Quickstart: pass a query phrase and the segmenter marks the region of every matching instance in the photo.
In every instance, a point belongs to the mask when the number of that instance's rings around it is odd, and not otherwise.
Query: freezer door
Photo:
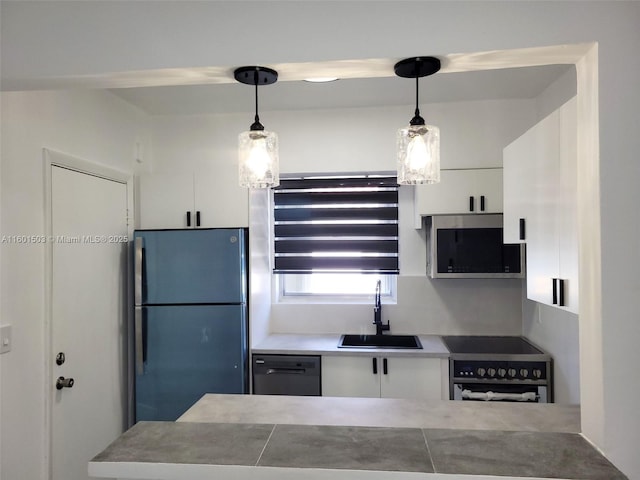
[[[136,263],[136,291],[137,303],[141,305],[230,303],[246,303],[247,286],[246,276],[245,229],[204,229],[202,230],[187,230],[139,231],[135,232]]]
[[[246,312],[244,305],[223,305],[219,306],[165,306],[145,307],[141,308],[140,337],[141,341],[137,347],[143,352],[135,357],[143,363],[136,369],[136,422],[144,420],[174,421],[206,393],[248,393],[247,337]]]

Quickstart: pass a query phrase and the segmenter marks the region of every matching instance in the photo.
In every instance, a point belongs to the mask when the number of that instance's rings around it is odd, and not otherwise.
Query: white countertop
[[[285,354],[308,355],[360,355],[383,354],[393,356],[409,356],[420,357],[449,358],[449,352],[443,343],[440,336],[432,335],[417,335],[423,347],[422,349],[376,348],[363,348],[359,347],[349,348],[338,347],[341,334],[272,334],[251,349],[253,354]]]
[[[463,402],[459,401],[373,398],[258,395],[239,395],[207,394],[179,418],[177,422],[218,423],[252,423],[314,425],[344,425],[381,427],[442,428],[472,430],[489,430],[580,433],[580,408],[576,405],[538,404],[525,404],[513,402]]]

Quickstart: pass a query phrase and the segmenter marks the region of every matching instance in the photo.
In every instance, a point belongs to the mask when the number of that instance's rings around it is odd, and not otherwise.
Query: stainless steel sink
[[[423,349],[418,337],[414,335],[369,335],[347,334],[341,336],[338,346],[340,348],[375,348],[390,349],[394,348],[405,349]]]

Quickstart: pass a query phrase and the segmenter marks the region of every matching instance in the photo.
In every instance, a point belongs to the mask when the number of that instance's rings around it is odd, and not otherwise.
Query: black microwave
[[[446,215],[426,217],[425,222],[427,234],[427,273],[432,278],[525,278],[525,259],[524,244],[503,244],[503,216],[499,214],[475,214],[473,215]]]

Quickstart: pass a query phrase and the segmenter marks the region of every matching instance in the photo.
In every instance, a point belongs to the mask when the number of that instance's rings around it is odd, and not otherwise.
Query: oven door
[[[490,401],[511,402],[534,403],[548,403],[547,392],[547,387],[543,385],[511,384],[505,384],[495,383],[491,384],[483,383],[453,383],[452,400],[475,401]]]

